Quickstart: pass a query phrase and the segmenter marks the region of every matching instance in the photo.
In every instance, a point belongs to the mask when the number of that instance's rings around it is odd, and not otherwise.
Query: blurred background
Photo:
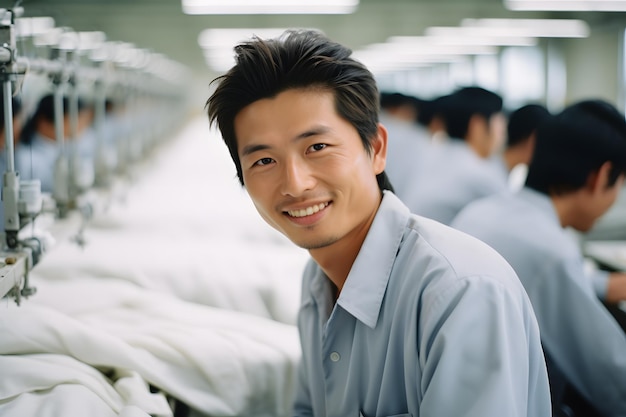
[[[500,93],[510,108],[531,100],[542,101],[552,110],[558,110],[565,103],[591,95],[609,100],[624,109],[624,29],[626,25],[626,2],[611,0],[564,1],[462,0],[369,0],[329,1],[299,2],[310,8],[304,12],[290,9],[297,1],[284,1],[263,10],[258,0],[237,9],[235,1],[165,0],[23,0],[24,16],[48,16],[53,18],[56,26],[65,26],[77,31],[103,31],[109,41],[122,41],[163,54],[188,68],[191,75],[187,84],[192,94],[193,107],[200,112],[208,93],[210,80],[230,66],[233,44],[254,34],[267,36],[289,27],[317,28],[331,38],[352,48],[374,71],[383,89],[404,91],[425,98],[445,94],[458,85],[477,84]]]

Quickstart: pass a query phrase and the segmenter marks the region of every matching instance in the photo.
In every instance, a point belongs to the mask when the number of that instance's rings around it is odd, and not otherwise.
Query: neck
[[[326,251],[321,249],[311,250],[310,253],[312,257],[328,277],[337,289],[336,296],[337,299],[344,285],[349,273],[358,253],[359,248],[346,249],[334,251],[336,250]]]
[[[528,164],[532,157],[532,153],[534,148],[534,142],[532,138],[524,142],[508,147],[504,152],[504,157],[507,165],[510,171],[513,167],[519,164]]]
[[[503,152],[503,158],[507,167],[508,171],[510,171],[517,165],[524,162],[523,160],[518,153],[511,149],[509,149]]]
[[[468,136],[464,139],[468,145],[474,152],[479,158],[485,159],[489,157],[489,153],[488,152],[484,145],[484,138],[476,136]]]
[[[567,227],[572,225],[572,221],[576,216],[576,211],[579,204],[577,197],[578,193],[574,192],[560,195],[551,194],[550,198],[554,207],[562,227]]]
[[[337,288],[336,299],[338,297],[345,283],[359,252],[372,224],[378,209],[378,205],[367,219],[353,230],[330,245],[324,247],[308,250],[311,256]]]

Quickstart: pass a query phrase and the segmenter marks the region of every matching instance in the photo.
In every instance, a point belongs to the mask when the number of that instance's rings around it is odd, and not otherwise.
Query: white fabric
[[[124,279],[146,288],[154,289],[173,294],[183,300],[250,313],[294,325],[299,302],[300,280],[306,253],[297,248],[284,245],[262,245],[245,242],[193,237],[170,244],[166,237],[146,235],[139,233],[96,231],[89,230],[87,234],[88,241],[84,249],[71,242],[62,242],[49,256],[45,256],[32,274],[34,283],[42,279],[66,279],[86,276]]]
[[[125,416],[171,416],[171,412],[165,398],[159,394],[150,394],[144,381],[135,374],[131,373],[118,379],[114,384],[110,384],[101,372],[71,357],[57,354],[24,354],[0,356],[0,366],[3,376],[0,382],[0,415],[13,416],[76,416],[83,415],[92,417]]]
[[[164,294],[150,291],[122,281],[84,278],[80,280],[40,282],[38,294],[19,308],[9,304],[0,317],[0,355],[11,355],[22,353],[54,353],[70,356],[90,365],[118,369],[132,369],[149,382],[198,410],[219,415],[245,415],[251,398],[284,416],[290,405],[290,388],[300,354],[296,327],[248,315],[184,302]]]

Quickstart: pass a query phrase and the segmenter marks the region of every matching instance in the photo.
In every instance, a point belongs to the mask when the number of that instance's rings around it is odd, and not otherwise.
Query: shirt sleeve
[[[444,291],[424,311],[429,313],[419,321],[423,328],[421,343],[422,389],[421,416],[453,417],[548,416],[552,413],[545,364],[540,342],[538,327],[527,297],[521,288],[489,277],[474,276],[458,280]]]
[[[542,340],[547,354],[567,380],[605,416],[626,416],[626,336],[619,325],[600,301],[589,284],[581,263],[572,261],[547,264],[537,277],[541,285],[536,288],[531,296],[542,333]]]

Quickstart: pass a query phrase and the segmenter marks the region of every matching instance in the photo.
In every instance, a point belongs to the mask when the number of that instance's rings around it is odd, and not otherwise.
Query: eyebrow
[[[328,132],[332,129],[326,126],[316,126],[299,134],[292,139],[292,141],[297,141],[308,138],[312,136],[320,135]],[[246,156],[256,152],[273,148],[271,145],[263,144],[252,144],[244,147],[241,152],[241,156]]]

